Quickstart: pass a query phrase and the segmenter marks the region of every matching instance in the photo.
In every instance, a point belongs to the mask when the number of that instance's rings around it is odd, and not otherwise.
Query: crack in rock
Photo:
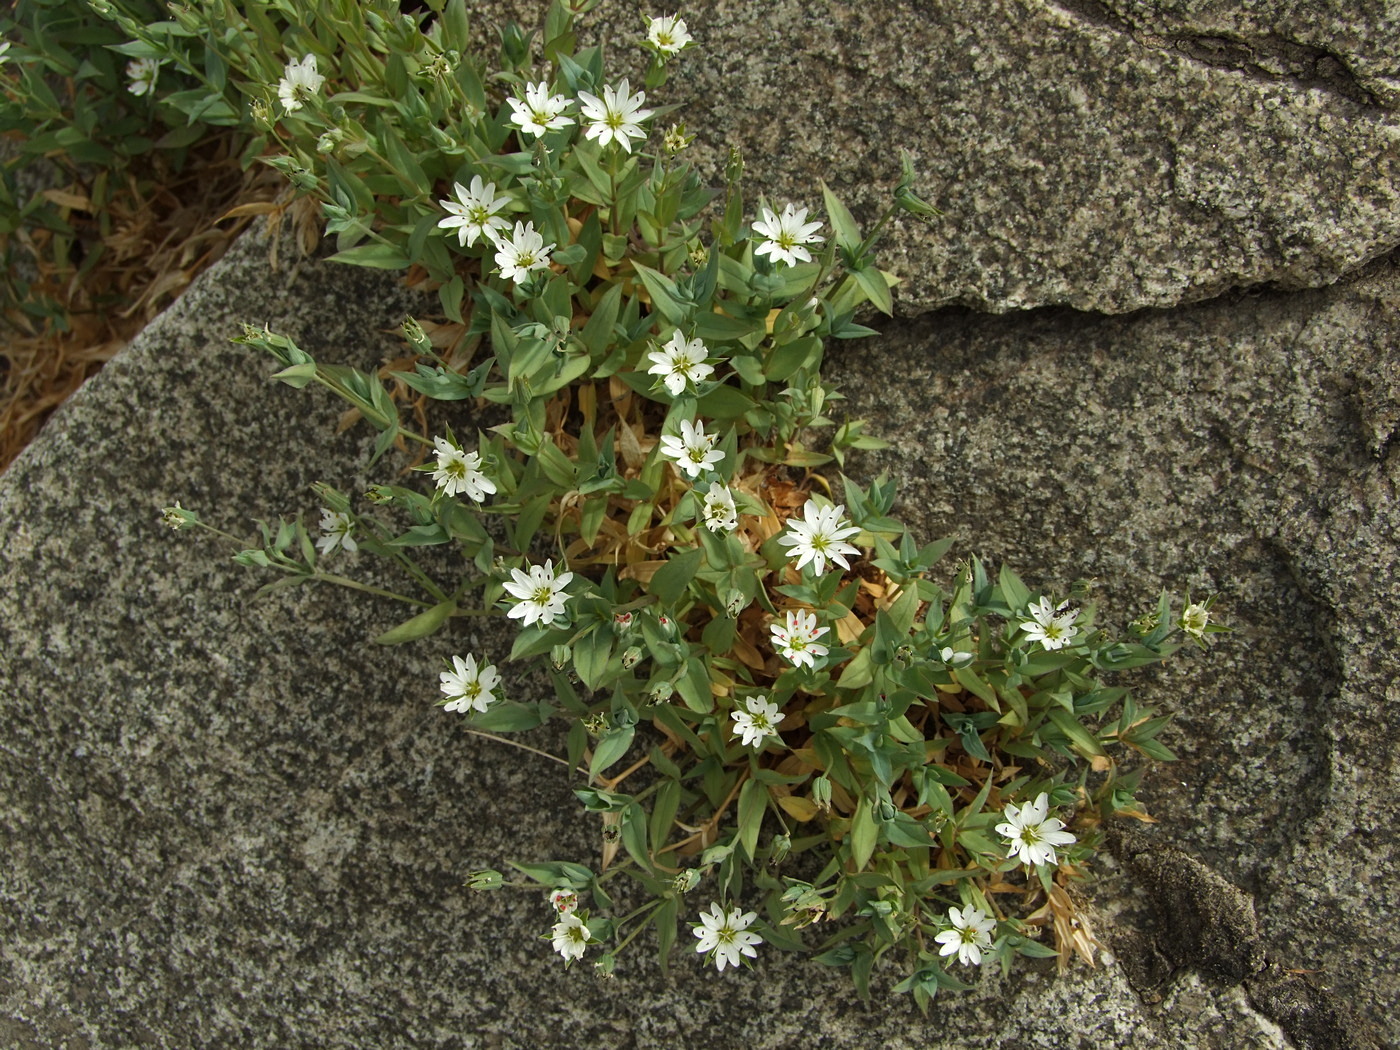
[[[1382,1045],[1373,1025],[1359,1018],[1304,973],[1285,969],[1269,960],[1251,896],[1181,849],[1158,844],[1142,832],[1110,827],[1108,844],[1117,858],[1148,889],[1156,912],[1156,929],[1149,933],[1116,937],[1114,945],[1132,985],[1146,1003],[1160,1002],[1162,988],[1177,972],[1192,968],[1211,980],[1226,985],[1242,984],[1252,1007],[1278,1024],[1299,1050],[1380,1050]]]
[[[1271,33],[1252,39],[1224,32],[1208,33],[1172,30],[1164,24],[1158,32],[1145,32],[1108,7],[1102,0],[1051,0],[1057,8],[1084,21],[1130,36],[1142,45],[1160,50],[1173,50],[1205,66],[1240,73],[1258,80],[1274,83],[1289,82],[1300,89],[1325,91],[1371,109],[1392,110],[1397,106],[1387,103],[1355,72],[1347,56],[1334,50]]]

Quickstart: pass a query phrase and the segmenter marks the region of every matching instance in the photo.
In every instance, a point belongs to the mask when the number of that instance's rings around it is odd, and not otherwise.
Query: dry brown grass
[[[107,203],[100,208],[93,203],[93,187],[78,181],[43,192],[79,234],[72,260],[55,264],[51,232],[27,229],[11,235],[32,258],[39,277],[33,291],[57,301],[67,318],[67,327],[29,317],[16,308],[5,311],[7,333],[0,340],[0,470],[31,441],[55,409],[130,341],[141,328],[176,299],[199,273],[221,257],[233,240],[258,215],[278,212],[285,180],[262,166],[239,170],[236,137],[223,131],[193,149],[181,172],[172,172],[159,154],[120,175],[121,184],[106,187]],[[97,263],[82,273],[82,258],[100,250]]]

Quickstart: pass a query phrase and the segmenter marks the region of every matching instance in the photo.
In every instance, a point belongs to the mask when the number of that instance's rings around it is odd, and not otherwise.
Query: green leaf
[[[661,313],[669,323],[680,327],[690,319],[691,309],[681,301],[676,286],[669,277],[633,261],[633,266],[650,296],[655,310]]]
[[[745,854],[752,862],[767,805],[768,793],[766,786],[754,779],[748,779],[741,788],[738,805],[738,843]]]
[[[273,374],[270,378],[278,380],[294,388],[301,389],[311,382],[317,375],[317,365],[313,362],[309,362],[292,366]]]
[[[438,604],[376,637],[373,642],[382,645],[393,645],[425,637],[437,631],[451,616],[457,609],[457,602],[449,600]]]
[[[703,557],[703,549],[696,547],[677,553],[673,553],[665,565],[653,575],[648,588],[664,605],[674,606],[684,592],[687,585],[694,577]]]
[[[823,181],[821,184],[824,204],[837,244],[846,249],[853,255],[858,251],[862,240],[859,229],[850,212]]]
[[[1048,711],[1049,720],[1069,739],[1072,746],[1085,757],[1105,756],[1106,752],[1097,737],[1078,722],[1074,716],[1060,708],[1053,708]]]
[[[884,273],[875,267],[869,266],[849,272],[871,303],[887,315],[892,315],[893,309],[892,297]]]
[[[850,831],[850,845],[852,864],[857,871],[864,868],[873,854],[876,843],[878,828],[873,815],[870,800],[861,796],[852,819]]]
[[[597,689],[606,670],[614,640],[612,632],[599,627],[591,631],[576,643],[573,648],[574,666],[583,684],[590,690]]]
[[[522,703],[511,701],[499,701],[489,707],[487,711],[473,714],[470,719],[470,723],[473,727],[494,732],[517,732],[532,729],[542,724],[547,719],[547,713],[542,709],[544,705]]]
[[[868,685],[873,679],[872,651],[868,647],[860,650],[855,657],[846,665],[836,683],[838,688],[858,689]]]
[[[611,729],[599,739],[589,766],[590,776],[596,777],[622,758],[630,747],[635,735],[635,727],[630,725]]]
[[[330,257],[331,261],[371,268],[393,270],[408,268],[410,260],[398,247],[375,242],[356,246],[337,253]]]

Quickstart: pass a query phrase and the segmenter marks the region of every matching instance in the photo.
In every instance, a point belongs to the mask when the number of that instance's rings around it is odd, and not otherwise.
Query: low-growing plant
[[[1183,637],[1204,643],[1211,603],[1161,599],[1121,640],[1099,627],[1081,593],[1059,601],[973,559],[935,576],[950,542],[919,543],[893,515],[896,486],[883,476],[863,485],[841,472],[851,451],[883,446],[857,423],[828,416],[840,395],[821,375],[828,342],[874,335],[857,318],[870,306],[890,313],[892,279],[872,261],[877,236],[896,214],[927,215],[908,162],[889,207],[867,231],[825,186],[820,202],[747,205],[735,155],[717,192],[681,159],[692,137],[647,100],[691,38],[679,18],[648,19],[645,90],[608,76],[600,48],[576,49],[572,17],[590,4],[552,3],[540,41],[508,25],[494,73],[476,55],[462,0],[403,16],[391,5],[315,3],[177,8],[174,27],[124,25],[136,41],[123,53],[165,59],[193,38],[217,47],[226,90],[236,90],[274,152],[264,159],[320,203],[342,262],[394,269],[437,291],[444,318],[403,325],[411,356],[378,374],[318,361],[285,336],[250,326],[238,339],[275,357],[281,382],[330,388],[379,434],[371,459],[417,447],[427,482],[377,485],[361,500],[322,484],[319,537],[300,518],[262,525],[262,543],[234,557],[280,574],[267,589],[321,580],[390,593],[341,575],[349,553],[390,558],[414,581],[416,614],[376,639],[385,645],[426,638],[462,617],[500,614],[520,622],[509,654],[453,654],[440,678],[441,704],[480,737],[523,731],[557,719],[568,727],[564,765],[580,777],[574,794],[600,824],[601,856],[514,863],[525,883],[550,890],[553,947],[570,963],[592,950],[605,973],[642,930],[654,929],[664,966],[685,910],[699,950],[723,970],[771,944],[847,969],[863,994],[876,960],[898,948],[908,990],[923,1007],[940,988],[965,987],[952,968],[1022,955],[1093,958],[1094,938],[1072,895],[1112,814],[1146,817],[1133,795],[1147,764],[1173,757],[1158,738],[1166,723],[1105,676],[1166,658]],[[436,581],[413,554],[444,545],[463,559],[461,579]],[[553,691],[543,699],[498,667],[534,662]],[[437,422],[441,402],[474,405],[457,432]],[[644,902],[618,916],[616,879],[633,881]],[[473,872],[467,884],[486,890],[507,884],[499,871]],[[164,512],[176,528],[201,523],[178,505]],[[286,13],[291,28],[277,29],[262,9]],[[703,884],[708,908],[683,903]]]

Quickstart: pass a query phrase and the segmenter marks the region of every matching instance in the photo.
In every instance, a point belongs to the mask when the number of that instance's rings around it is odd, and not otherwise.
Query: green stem
[[[388,597],[406,603],[426,607],[430,607],[434,604],[420,599],[413,598],[334,574],[328,574],[317,571],[310,576],[314,580],[331,583],[383,597]]]

